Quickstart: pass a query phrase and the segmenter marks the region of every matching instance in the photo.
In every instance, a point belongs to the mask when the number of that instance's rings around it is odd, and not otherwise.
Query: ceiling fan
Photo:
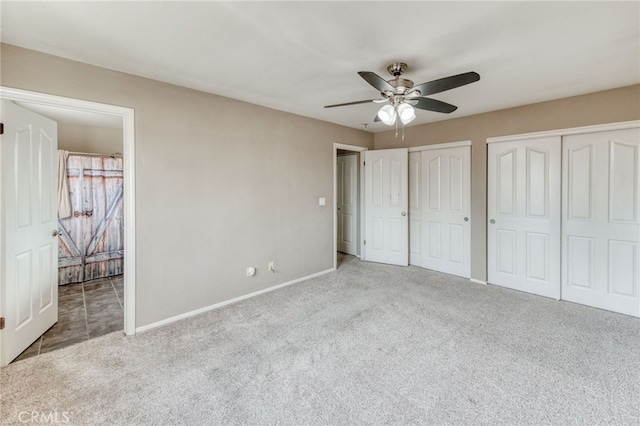
[[[388,66],[387,71],[394,77],[388,81],[370,71],[361,71],[357,73],[373,87],[380,91],[381,99],[372,99],[324,106],[329,108],[369,103],[385,103],[378,112],[374,121],[381,121],[385,124],[394,125],[398,117],[404,126],[415,119],[415,112],[414,108],[444,113],[450,113],[456,110],[456,106],[435,99],[427,98],[426,96],[452,89],[478,81],[481,77],[475,72],[469,72],[439,79],[424,83],[415,86],[411,80],[401,78],[402,73],[407,69],[407,64],[402,62],[395,62]]]

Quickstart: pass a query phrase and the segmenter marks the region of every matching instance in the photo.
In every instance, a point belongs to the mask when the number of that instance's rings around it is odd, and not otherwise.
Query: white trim
[[[429,150],[442,149],[462,147],[471,146],[472,144],[471,140],[464,141],[443,143],[428,145],[408,148],[408,152],[413,152]]]
[[[470,281],[477,284],[487,285],[487,281],[477,280],[479,279],[470,278]]]
[[[337,188],[337,151],[340,149],[361,153],[369,150],[366,147],[356,146],[339,143],[334,143],[333,154],[333,219],[334,227],[333,248],[334,269],[337,269]],[[360,201],[362,200],[363,186],[362,172],[364,163],[364,156],[360,154],[360,163],[358,172],[360,179]],[[363,255],[362,235],[364,235],[362,227],[362,202],[360,202],[359,217],[359,221],[361,225],[360,234],[360,244],[358,252],[360,256],[359,257]]]
[[[358,152],[363,152],[368,150],[369,148],[358,146],[349,145],[340,143],[334,143],[334,147],[336,150],[339,149]]]
[[[519,140],[558,136],[564,136],[576,134],[588,133],[617,130],[640,127],[640,120],[612,123],[562,129],[521,134],[487,138],[486,144],[501,142],[515,141]]]
[[[178,315],[143,326],[136,328],[135,332],[138,333],[146,331],[197,315],[231,304],[266,293],[307,280],[321,276],[336,270],[333,268],[316,273],[280,284],[261,290],[257,291],[222,302],[211,305]]]
[[[76,99],[0,86],[0,98],[13,100],[36,104],[90,112],[121,117],[123,124],[124,176],[124,233],[124,257],[124,331],[126,335],[135,334],[136,290],[136,268],[135,191],[135,131],[134,110],[130,108]]]

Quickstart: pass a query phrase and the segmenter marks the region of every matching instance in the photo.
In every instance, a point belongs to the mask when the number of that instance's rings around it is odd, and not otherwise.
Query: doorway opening
[[[134,117],[132,109],[0,87],[0,98],[13,101],[16,105],[58,122],[58,147],[63,158],[60,162],[67,166],[64,175],[68,177],[69,213],[58,219],[59,244],[58,275],[58,322],[27,348],[17,359],[22,359],[122,329],[127,334],[135,334],[135,252]],[[2,312],[4,316],[11,301],[3,300]],[[3,353],[2,365],[12,361]],[[3,286],[9,285],[3,279]]]
[[[362,225],[361,221],[363,184],[361,177],[364,158],[362,154],[368,148],[334,143],[334,241],[334,267],[338,268],[342,262],[361,257]]]

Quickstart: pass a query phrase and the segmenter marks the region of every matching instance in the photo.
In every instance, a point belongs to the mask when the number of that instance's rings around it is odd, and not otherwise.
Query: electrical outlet
[[[268,271],[271,272],[275,272],[274,267],[274,262],[272,261],[271,260],[268,264]]]
[[[246,268],[246,276],[249,277],[254,276],[256,272],[255,268],[250,266]]]

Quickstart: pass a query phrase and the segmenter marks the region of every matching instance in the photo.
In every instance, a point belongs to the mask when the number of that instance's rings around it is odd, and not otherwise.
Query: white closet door
[[[337,159],[337,215],[338,233],[337,250],[346,254],[357,255],[357,231],[358,223],[357,218],[358,210],[357,183],[358,179],[357,166],[357,154],[340,156]]]
[[[458,147],[421,151],[422,177],[422,238],[423,243],[421,267],[469,278],[470,271],[470,147]]]
[[[567,136],[563,140],[563,274],[562,299],[640,317],[640,300],[638,282],[639,255],[640,163],[640,129],[632,129]]]
[[[365,193],[364,197],[365,209],[365,235],[364,260],[376,262],[407,266],[408,262],[408,152],[407,148],[365,151]]]
[[[493,284],[554,298],[560,299],[560,208],[560,171],[561,139],[559,136],[488,144],[488,191],[487,210],[489,222],[487,226],[488,250],[488,281]]]
[[[422,198],[421,194],[422,190],[421,152],[409,152],[409,163],[408,167],[409,171],[409,183],[408,187],[409,193],[409,264],[417,266],[422,266],[422,251],[421,253],[422,241],[421,225],[422,215],[421,211],[422,203]]]

